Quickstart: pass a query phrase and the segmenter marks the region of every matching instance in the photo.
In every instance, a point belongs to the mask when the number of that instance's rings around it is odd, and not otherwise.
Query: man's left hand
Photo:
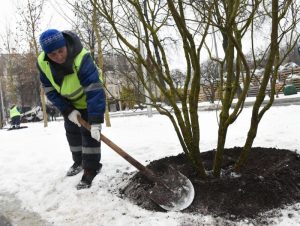
[[[91,131],[91,137],[93,138],[99,142],[100,142],[101,129],[101,127],[102,129],[101,124],[92,124],[91,127],[90,133]]]

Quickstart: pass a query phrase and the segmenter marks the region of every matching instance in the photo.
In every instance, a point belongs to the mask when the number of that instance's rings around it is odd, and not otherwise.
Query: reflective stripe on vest
[[[41,69],[57,92],[64,97],[71,101],[72,105],[76,108],[81,109],[85,109],[87,106],[86,100],[86,96],[83,88],[80,83],[77,73],[79,70],[83,58],[88,52],[84,47],[81,52],[78,54],[74,60],[73,69],[74,73],[67,75],[65,75],[62,83],[61,86],[55,83],[51,70],[49,62],[44,60],[45,56],[45,53],[43,52],[39,55],[38,59],[38,63]],[[101,82],[102,80],[102,73],[99,73],[99,76]],[[49,91],[51,90],[50,88]]]
[[[21,115],[17,108],[17,106],[16,106],[11,109],[10,110],[10,118]]]

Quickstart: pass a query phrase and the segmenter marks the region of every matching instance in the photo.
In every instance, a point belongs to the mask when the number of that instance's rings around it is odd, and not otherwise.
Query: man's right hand
[[[76,124],[77,126],[81,127],[81,124],[79,122],[77,117],[78,115],[81,116],[80,112],[78,110],[74,110],[68,115],[68,119],[72,122]]]

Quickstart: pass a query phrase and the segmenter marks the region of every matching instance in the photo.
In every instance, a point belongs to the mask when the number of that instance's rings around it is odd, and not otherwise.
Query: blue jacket
[[[65,63],[61,65],[51,61],[46,54],[44,61],[48,61],[50,64],[51,71],[55,80],[58,85],[61,85],[64,76],[73,72],[72,65],[73,67],[74,58],[79,54],[82,49],[82,45],[77,35],[69,31],[62,31],[67,43],[68,55],[67,59]],[[105,93],[103,88],[99,89],[86,89],[89,91],[85,91],[87,104],[88,120],[90,124],[103,123],[104,119],[105,105]],[[64,117],[67,117],[71,111],[76,108],[65,98],[60,95],[53,87],[51,83],[43,72],[37,63],[40,74],[40,80],[44,88],[51,91],[46,93],[48,100],[52,102],[52,104],[60,110]],[[77,73],[80,83],[83,88],[87,88],[91,84],[99,82],[99,74],[98,69],[95,64],[90,54],[87,54],[83,57],[81,65]]]

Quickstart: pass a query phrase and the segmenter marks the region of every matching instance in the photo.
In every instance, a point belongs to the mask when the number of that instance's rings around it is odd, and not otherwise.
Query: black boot
[[[82,167],[81,162],[74,162],[74,163],[70,168],[67,173],[66,176],[72,176],[76,175],[82,171]]]
[[[77,185],[76,187],[77,189],[78,190],[90,188],[93,180],[95,177],[100,171],[102,167],[102,164],[100,164],[98,169],[84,169],[84,173],[81,180]]]

